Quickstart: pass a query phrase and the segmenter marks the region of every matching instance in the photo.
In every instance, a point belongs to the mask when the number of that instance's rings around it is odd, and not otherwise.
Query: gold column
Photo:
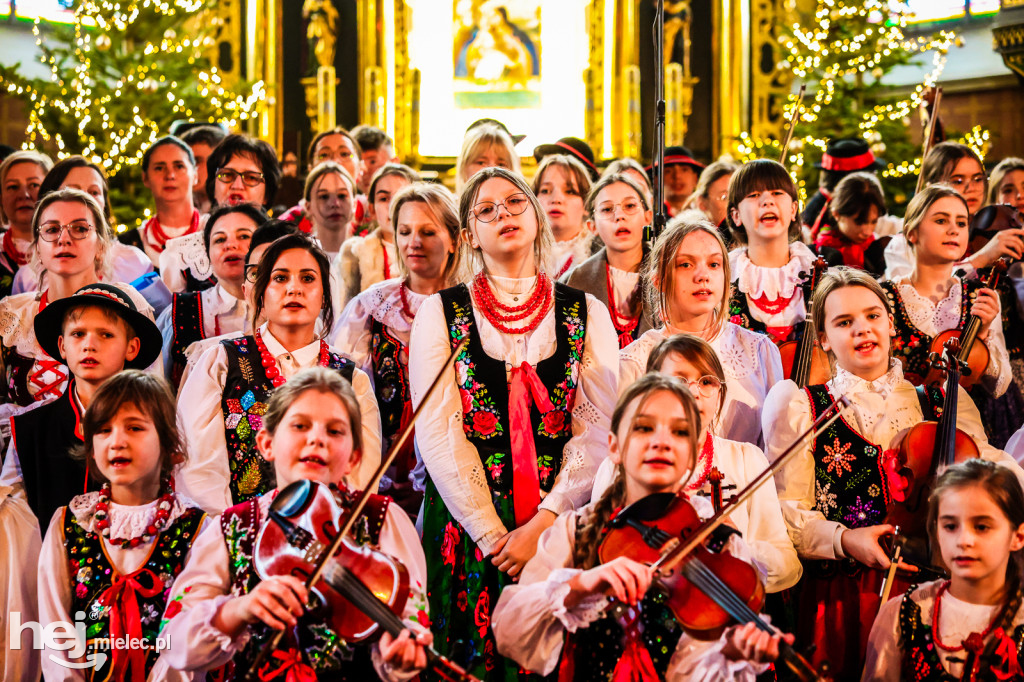
[[[586,9],[587,25],[589,40],[589,64],[584,73],[586,98],[585,111],[585,138],[599,159],[606,156],[604,145],[604,100],[605,0],[591,0]]]
[[[615,5],[615,34],[611,80],[605,83],[605,88],[611,88],[612,95],[622,104],[606,113],[606,124],[610,124],[612,133],[611,142],[613,156],[639,156],[640,123],[639,108],[639,45],[637,31],[637,0],[607,0]],[[635,116],[630,100],[635,98]],[[606,80],[609,72],[605,69]]]
[[[246,7],[246,76],[249,81],[263,80],[266,87],[266,106],[256,119],[249,124],[249,132],[280,149],[283,145],[283,109],[279,104],[280,84],[283,79],[283,66],[279,57],[281,46],[280,28],[282,7],[278,0],[251,0]]]
[[[728,151],[735,151],[735,142],[740,132],[749,129],[749,94],[750,89],[749,68],[750,63],[749,52],[743,47],[749,44],[749,0],[718,0],[713,7],[712,18],[712,53],[714,57],[712,71],[716,96],[714,102],[712,115],[713,155],[717,156]]]
[[[778,67],[784,60],[783,49],[780,45],[781,28],[792,20],[793,0],[753,0],[750,9],[750,24],[753,28],[749,51],[751,61],[749,90],[751,98],[749,131],[752,137],[781,139],[783,130],[785,109],[792,86],[793,76],[791,71]]]

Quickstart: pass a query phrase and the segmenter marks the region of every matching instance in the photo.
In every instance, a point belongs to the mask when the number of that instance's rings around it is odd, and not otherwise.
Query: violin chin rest
[[[313,496],[315,483],[308,480],[300,480],[292,483],[280,490],[271,503],[270,509],[286,517],[292,517],[298,515],[309,502]]]

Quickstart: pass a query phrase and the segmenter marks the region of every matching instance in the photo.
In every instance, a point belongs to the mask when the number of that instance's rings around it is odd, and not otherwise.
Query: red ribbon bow
[[[1022,673],[1018,659],[1018,653],[1015,643],[1006,633],[1004,629],[1000,627],[993,632],[996,644],[993,654],[992,667],[992,672],[997,680],[1008,680],[1018,678]]]
[[[815,245],[819,247],[828,247],[836,249],[842,254],[845,265],[860,268],[864,267],[864,254],[867,248],[876,239],[873,234],[863,243],[855,243],[836,233],[828,226],[824,226],[815,240]]]
[[[509,395],[510,432],[513,468],[513,488],[514,510],[517,527],[522,526],[534,516],[540,503],[540,490],[536,451],[530,413],[531,405],[535,403],[542,414],[554,409],[546,388],[532,366],[524,361],[520,366],[512,368]]]
[[[623,653],[612,674],[612,682],[654,682],[659,679],[649,652],[642,642],[642,629],[639,620],[639,612],[634,608],[630,608],[626,617],[620,619],[620,623],[624,629],[624,639],[625,647]]]
[[[303,661],[301,652],[294,649],[290,649],[286,651],[277,650],[273,652],[273,658],[280,661],[278,668],[270,669],[272,663],[268,663],[259,673],[259,679],[264,682],[276,679],[279,675],[284,674],[286,682],[318,682],[314,669]]]
[[[163,590],[163,583],[150,569],[144,568],[128,576],[115,575],[111,585],[99,596],[99,604],[110,607],[109,619],[111,640],[116,640],[125,638],[142,640],[141,620],[138,599],[139,595],[145,598],[156,596]],[[131,641],[126,641],[124,646],[112,646],[112,658],[111,679],[128,680],[135,682],[144,682],[146,678],[145,662],[147,653],[144,648],[131,646]],[[152,582],[151,587],[147,588],[140,583],[138,577],[148,575]]]

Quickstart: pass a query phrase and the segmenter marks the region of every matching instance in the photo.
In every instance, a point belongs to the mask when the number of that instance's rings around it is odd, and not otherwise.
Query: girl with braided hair
[[[655,373],[646,375],[624,391],[613,413],[608,455],[618,469],[612,484],[597,501],[580,510],[566,512],[541,536],[536,555],[527,563],[518,583],[505,588],[495,610],[492,624],[499,651],[532,672],[549,675],[558,667],[560,679],[654,679],[753,680],[777,654],[781,635],[770,636],[749,625],[729,627],[717,641],[698,641],[685,633],[673,614],[650,588],[654,571],[648,566],[623,556],[599,565],[598,550],[614,516],[625,507],[655,493],[679,493],[694,474],[701,423],[700,409],[684,383],[677,378]],[[609,596],[632,607],[624,622],[606,612]],[[725,550],[749,561],[749,550],[736,534],[725,543]],[[697,495],[689,500],[702,517],[712,515],[711,503]]]
[[[1022,608],[1022,577],[1024,573],[1024,491],[1013,472],[990,461],[974,459],[949,467],[940,477],[929,499],[928,532],[950,572],[950,579],[923,583],[884,604],[871,631],[863,680],[932,680],[973,679],[981,671],[980,679],[1023,680],[1020,646],[1024,636],[1024,612]]]

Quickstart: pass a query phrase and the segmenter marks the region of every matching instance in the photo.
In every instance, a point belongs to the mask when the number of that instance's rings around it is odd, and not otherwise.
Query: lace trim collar
[[[900,278],[894,282],[898,287],[902,299],[908,306],[933,312],[946,309],[951,302],[955,302],[958,309],[961,298],[962,290],[961,278],[957,277],[952,277],[952,284],[946,296],[937,303],[933,303],[931,299],[918,292],[911,282],[909,276]]]
[[[888,371],[882,376],[872,381],[867,381],[857,376],[837,365],[835,375],[831,382],[831,386],[836,395],[848,395],[866,392],[879,393],[883,398],[887,398],[904,380],[901,363],[899,359],[892,358],[890,362]]]
[[[138,506],[127,506],[111,502],[109,513],[111,538],[134,537],[145,531],[146,527],[152,523],[159,500],[157,499],[147,504]],[[87,532],[94,532],[96,505],[99,499],[99,492],[89,492],[76,496],[69,504],[69,508],[79,525]],[[173,523],[191,507],[198,505],[180,494],[176,493],[170,513],[169,523]]]
[[[203,235],[201,231],[170,239],[166,243],[164,251],[172,267],[182,270],[189,270],[196,279],[205,280],[213,275],[212,266],[203,239]]]
[[[763,295],[770,299],[792,297],[800,282],[800,274],[811,269],[816,256],[807,246],[799,242],[795,242],[790,245],[790,261],[781,268],[772,268],[757,266],[750,260],[746,246],[729,252],[733,280],[738,282],[738,290],[757,299]]]

